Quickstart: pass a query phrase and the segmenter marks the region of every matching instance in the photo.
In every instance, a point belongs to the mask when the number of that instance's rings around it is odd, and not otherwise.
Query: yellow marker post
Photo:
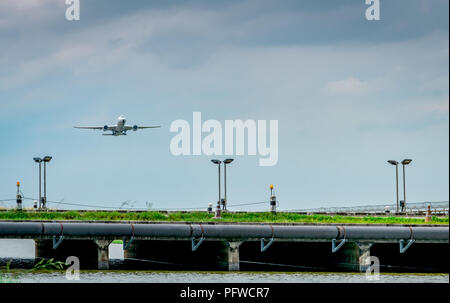
[[[274,194],[273,195],[273,191],[274,187],[273,184],[270,184],[271,195],[270,198],[270,208],[272,213],[275,214],[276,214],[276,198]]]
[[[20,211],[22,210],[22,196],[20,192],[20,183],[18,180],[16,183],[17,189],[16,200],[17,206],[17,210]]]

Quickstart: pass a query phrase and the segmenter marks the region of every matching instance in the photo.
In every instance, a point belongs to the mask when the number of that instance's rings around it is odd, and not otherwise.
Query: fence
[[[290,212],[302,212],[325,213],[379,213],[388,211],[391,212],[396,212],[396,204],[386,204],[384,205],[367,205],[361,206],[339,207],[323,207],[317,208],[305,209],[287,210]],[[426,213],[428,206],[431,208],[432,214],[437,215],[449,215],[449,201],[440,201],[438,202],[415,202],[406,204],[405,213],[408,214]]]

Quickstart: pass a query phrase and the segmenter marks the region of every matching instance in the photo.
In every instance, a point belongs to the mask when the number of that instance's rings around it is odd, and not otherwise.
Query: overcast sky
[[[38,197],[38,168],[31,158],[48,154],[54,157],[47,170],[48,200],[117,207],[125,200],[135,201],[134,207],[145,207],[148,201],[155,208],[205,207],[217,201],[217,168],[208,156],[173,156],[168,148],[175,133],[168,132],[172,121],[183,118],[192,124],[192,112],[199,111],[204,119],[279,120],[279,161],[274,167],[260,167],[259,156],[236,156],[228,171],[228,200],[229,205],[266,201],[269,197],[269,184],[274,183],[281,209],[395,203],[395,169],[385,161],[409,158],[414,160],[407,168],[407,201],[449,201],[449,2],[445,0],[380,1],[380,21],[366,21],[364,0],[322,1],[311,0],[183,1],[81,0],[80,21],[66,21],[64,0],[0,0],[0,200],[15,198],[15,181],[20,181],[26,197]],[[141,131],[118,137],[102,136],[101,131],[77,130],[72,126],[114,124],[121,113],[126,116],[130,125],[162,124],[162,128]],[[269,205],[260,205],[251,209],[267,210]]]

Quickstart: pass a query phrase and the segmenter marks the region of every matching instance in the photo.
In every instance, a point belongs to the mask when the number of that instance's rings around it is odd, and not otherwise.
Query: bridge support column
[[[112,241],[108,240],[95,240],[96,245],[97,243],[98,257],[97,264],[98,264],[97,268],[101,270],[105,270],[109,269],[109,245],[110,245]]]
[[[239,246],[242,242],[212,241],[205,240],[195,251],[192,251],[192,245],[191,241],[181,240],[134,240],[124,254],[125,261],[128,268],[145,269],[166,269],[189,270],[225,270],[236,271],[240,269],[239,262]]]
[[[371,244],[367,243],[363,243],[349,242],[344,245],[339,251],[335,253],[334,260],[335,265],[337,269],[349,270],[354,271],[361,272],[365,272],[370,264],[367,259],[370,257],[370,250]]]
[[[372,245],[373,244],[363,243],[357,243],[357,247],[358,246],[360,251],[359,254],[359,271],[361,272],[365,272],[371,264],[369,259],[371,255],[370,254],[370,249]]]
[[[228,267],[229,271],[239,271],[240,269],[239,247],[242,243],[243,242],[228,242]]]

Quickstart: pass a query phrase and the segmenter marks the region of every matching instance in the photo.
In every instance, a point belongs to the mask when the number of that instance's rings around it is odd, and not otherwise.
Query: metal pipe
[[[83,238],[98,238],[115,239],[119,237],[151,238],[184,239],[190,239],[194,237],[203,237],[211,239],[218,239],[229,240],[233,239],[250,240],[265,238],[282,239],[286,241],[293,240],[321,240],[326,241],[334,239],[385,241],[395,241],[403,239],[413,239],[426,242],[448,242],[449,236],[448,227],[369,226],[300,225],[296,226],[244,224],[146,224],[110,223],[52,223],[30,222],[0,222],[0,238],[33,238],[59,236]]]
[[[391,227],[383,226],[366,226],[362,228],[358,226],[346,226],[345,229],[345,238],[352,240],[381,240],[404,239],[410,239],[412,236],[412,230],[410,227],[404,226]]]

